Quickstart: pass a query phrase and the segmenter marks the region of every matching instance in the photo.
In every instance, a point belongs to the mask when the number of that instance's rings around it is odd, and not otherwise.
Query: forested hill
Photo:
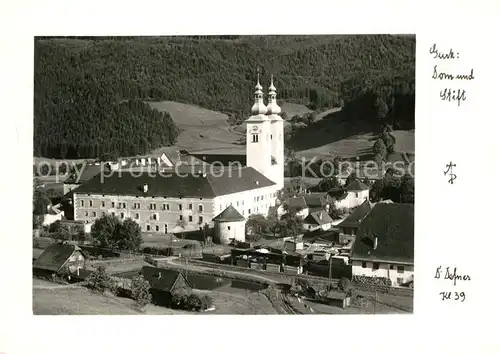
[[[39,38],[35,40],[35,154],[56,157],[61,155],[89,157],[108,152],[114,155],[126,155],[142,153],[160,146],[173,144],[179,132],[170,117],[153,111],[141,102],[145,100],[167,100],[183,102],[230,114],[236,123],[248,115],[251,106],[257,66],[261,68],[262,83],[267,89],[270,73],[275,74],[275,82],[280,100],[310,104],[313,109],[321,109],[340,105],[355,119],[374,119],[405,128],[413,128],[415,57],[415,36],[370,35],[366,36],[249,36],[201,37],[115,38],[111,39]]]

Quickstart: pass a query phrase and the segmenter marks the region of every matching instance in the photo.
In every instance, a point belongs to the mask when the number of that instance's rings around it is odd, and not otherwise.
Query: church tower
[[[271,138],[270,125],[270,119],[267,113],[267,108],[263,101],[263,92],[259,80],[259,72],[257,75],[257,85],[255,86],[254,103],[251,110],[252,116],[246,120],[246,164],[248,167],[252,167],[266,177],[276,183],[273,177],[271,169],[271,146],[270,142]]]
[[[269,89],[269,97],[268,101],[267,112],[270,122],[270,148],[271,158],[270,179],[277,184],[278,188],[281,189],[284,187],[284,162],[285,164],[284,155],[284,122],[280,115],[281,109],[277,103],[277,98],[276,89],[273,82],[273,76],[271,76],[271,83]]]

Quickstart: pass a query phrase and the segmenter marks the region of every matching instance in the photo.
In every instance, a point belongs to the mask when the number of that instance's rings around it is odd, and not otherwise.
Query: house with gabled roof
[[[406,284],[413,281],[414,267],[414,205],[398,203],[377,203],[361,223],[357,231],[351,255],[352,272],[353,276],[381,277],[390,279],[393,286]]]
[[[192,289],[191,285],[184,275],[180,272],[175,270],[148,266],[143,266],[140,273],[150,285],[150,291],[152,295],[152,300],[154,304],[165,306],[170,306],[173,296],[177,294],[189,293]]]
[[[349,209],[354,208],[360,205],[369,199],[369,195],[370,187],[366,185],[358,179],[356,179],[343,188],[334,188],[326,193],[331,197],[333,206],[337,209]]]
[[[325,231],[331,229],[334,221],[329,215],[327,211],[323,209],[313,209],[309,214],[303,221],[303,228],[308,231],[313,231],[321,229]]]
[[[36,259],[33,266],[35,274],[42,274],[46,275],[51,274],[62,275],[66,275],[74,273],[78,273],[79,270],[84,268],[87,256],[82,250],[81,248],[75,245],[60,243],[54,243],[45,249],[43,253]]]
[[[352,246],[358,228],[361,223],[364,219],[370,212],[372,209],[372,205],[368,200],[364,200],[366,201],[357,207],[341,222],[336,226],[339,230],[339,243],[347,247]]]
[[[235,209],[233,205],[230,205],[222,212],[213,218],[212,220],[214,223],[214,242],[221,244],[227,245],[234,241],[245,242],[245,225],[246,219]]]

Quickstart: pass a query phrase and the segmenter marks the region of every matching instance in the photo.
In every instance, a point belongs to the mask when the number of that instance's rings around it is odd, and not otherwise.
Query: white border
[[[490,324],[484,319],[499,311],[496,302],[499,287],[494,273],[498,247],[498,232],[495,221],[498,192],[495,163],[498,141],[491,123],[499,119],[496,108],[498,75],[496,51],[499,5],[494,1],[434,1],[426,5],[401,1],[342,1],[270,2],[201,1],[194,3],[190,1],[153,3],[125,1],[109,2],[91,0],[80,3],[61,1],[4,2],[1,6],[1,36],[0,49],[3,167],[1,175],[2,207],[0,272],[2,277],[0,351],[5,353],[172,352],[251,352],[292,351],[296,352],[329,351],[369,352],[497,353],[500,349],[495,323]],[[417,163],[416,192],[416,281],[415,314],[406,316],[258,316],[92,317],[33,317],[31,307],[31,184],[33,93],[33,35],[125,35],[200,34],[264,34],[417,33],[417,88],[416,155]],[[459,68],[474,67],[478,78],[468,87],[469,99],[460,109],[438,101],[440,86],[430,80],[432,62],[427,50],[434,41],[462,52]],[[433,279],[435,267],[441,264],[456,265],[474,279],[461,288],[469,296],[465,303],[442,303],[437,296],[438,291],[454,290]],[[444,165],[450,160],[457,162],[457,183],[451,187],[443,177]]]

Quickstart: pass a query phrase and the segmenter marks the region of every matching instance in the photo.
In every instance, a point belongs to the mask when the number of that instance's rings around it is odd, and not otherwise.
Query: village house
[[[324,209],[317,210],[312,210],[309,214],[303,221],[303,226],[304,230],[309,231],[314,231],[320,229],[325,231],[331,229],[333,225],[334,221]]]
[[[43,215],[43,219],[42,224],[44,226],[49,226],[53,223],[57,221],[61,221],[63,219],[64,215],[64,211],[60,209],[61,205],[59,204],[55,204],[57,205],[48,205],[47,208],[47,213]]]
[[[278,219],[289,211],[304,219],[307,217],[312,209],[323,209],[328,211],[329,209],[328,197],[326,193],[310,193],[299,196],[290,198],[280,205],[277,210]]]
[[[361,182],[360,180],[356,179],[350,183],[344,188],[334,188],[330,190],[327,194],[332,198],[332,203],[335,208],[339,210],[355,208],[363,203],[367,200],[369,200],[369,195],[370,187]]]
[[[36,259],[33,266],[34,270],[34,274],[41,275],[51,275],[53,274],[61,276],[69,275],[73,273],[78,274],[80,270],[85,268],[85,264],[87,256],[79,246],[59,243],[55,243],[46,248],[42,254]]]
[[[359,226],[364,219],[370,212],[372,209],[372,204],[366,199],[365,202],[354,209],[354,211],[341,222],[336,226],[339,230],[339,244],[350,248],[354,241],[357,230]]]
[[[231,205],[245,218],[253,214],[267,215],[271,207],[275,206],[277,193],[284,185],[284,170],[283,119],[278,115],[281,111],[276,102],[276,89],[271,81],[268,106],[264,105],[262,87],[257,81],[251,117],[247,120],[246,167],[230,167],[207,171],[187,166],[191,171],[167,173],[137,173],[119,170],[100,174],[73,190],[74,219],[85,221],[92,224],[96,219],[106,214],[114,215],[121,219],[130,218],[138,223],[144,232],[168,233],[178,226],[187,231],[198,230],[206,224],[213,228],[213,218]]]
[[[413,281],[414,267],[414,204],[386,203],[377,203],[361,223],[356,234],[351,256],[352,276],[363,276],[389,278],[393,286],[408,284]]]
[[[140,273],[150,284],[150,292],[152,295],[152,302],[157,305],[169,307],[172,303],[173,296],[176,294],[184,294],[188,293],[192,290],[192,286],[181,272],[170,269],[160,268],[148,266],[143,266]]]

